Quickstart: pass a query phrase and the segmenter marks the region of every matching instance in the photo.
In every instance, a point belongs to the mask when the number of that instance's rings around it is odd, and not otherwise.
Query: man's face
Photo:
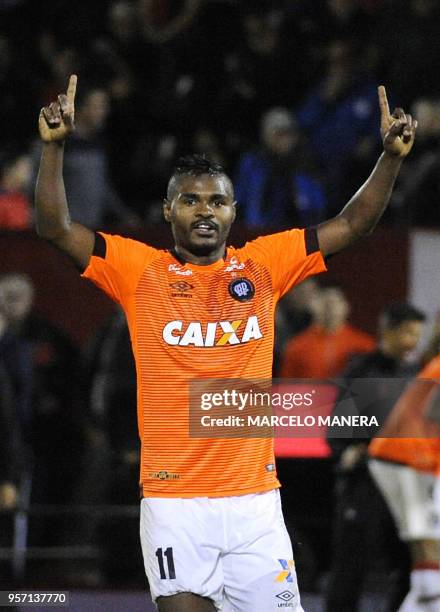
[[[0,310],[10,322],[19,322],[25,318],[29,313],[32,307],[33,301],[33,288],[29,281],[21,278],[16,278],[12,277],[1,281],[0,286]]]
[[[349,314],[349,305],[342,291],[337,288],[330,287],[322,290],[320,303],[322,320],[325,326],[331,328],[337,328],[345,323]]]
[[[232,186],[228,178],[224,175],[203,175],[199,176],[181,176],[176,179],[171,199],[164,202],[164,215],[166,220],[171,223],[176,246],[180,246],[196,256],[206,256],[221,248],[225,244],[231,225],[235,218],[235,204]]]
[[[274,130],[266,132],[263,137],[264,143],[267,149],[273,154],[282,157],[288,155],[295,147],[298,141],[298,136],[294,129],[285,129],[283,130]]]
[[[422,322],[414,320],[415,321],[406,321],[402,323],[397,327],[393,329],[385,331],[388,336],[388,344],[393,348],[393,354],[397,357],[404,358],[416,348],[420,340],[422,334],[423,328]]]
[[[79,110],[79,115],[91,130],[97,131],[101,130],[105,123],[110,109],[109,106],[109,97],[106,91],[97,89],[89,92],[82,105]]]

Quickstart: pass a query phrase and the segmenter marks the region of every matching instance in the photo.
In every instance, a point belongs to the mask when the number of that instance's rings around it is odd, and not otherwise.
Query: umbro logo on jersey
[[[185,281],[178,281],[174,283],[170,283],[170,287],[180,292],[185,292],[191,290],[194,286],[189,283]]]
[[[198,321],[194,321],[187,324],[180,320],[175,320],[168,323],[164,326],[162,335],[165,342],[170,345],[179,346],[211,347],[216,346],[234,345],[246,343],[252,340],[257,340],[263,338],[259,325],[258,319],[256,315],[249,317],[246,321],[242,320],[213,322],[203,324]]]

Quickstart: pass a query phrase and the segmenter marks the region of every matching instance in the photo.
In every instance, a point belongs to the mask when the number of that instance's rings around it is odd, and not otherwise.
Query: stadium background
[[[435,0],[315,0],[232,1],[212,0],[112,2],[108,0],[89,2],[0,0],[0,171],[16,156],[28,155],[33,170],[38,156],[36,124],[39,109],[65,88],[70,72],[78,73],[80,97],[92,88],[106,92],[109,107],[98,144],[109,166],[109,179],[125,208],[125,215],[104,215],[101,227],[163,247],[171,246],[168,229],[160,218],[160,203],[174,159],[183,152],[199,151],[222,161],[233,178],[237,177],[243,154],[260,148],[260,121],[267,109],[283,106],[296,115],[301,138],[316,160],[316,174],[327,197],[324,218],[335,213],[367,176],[380,150],[375,93],[376,84],[385,83],[391,103],[422,113],[417,144],[405,165],[389,209],[376,232],[363,243],[330,260],[328,277],[342,286],[351,302],[353,323],[374,335],[378,312],[389,301],[407,298],[427,312],[433,320],[438,308],[437,256],[440,252],[439,174],[440,156],[438,137],[440,132],[439,49],[440,8]],[[15,230],[0,222],[0,274],[19,271],[28,274],[35,287],[35,311],[64,331],[80,355],[74,392],[81,419],[87,420],[90,381],[82,370],[94,342],[114,311],[111,302],[82,279],[63,256],[37,238],[31,226]],[[37,525],[32,555],[18,579],[25,586],[51,586],[143,588],[142,568],[116,585],[99,578],[102,538],[89,542],[83,538],[100,530],[83,528],[89,515],[71,510],[62,515],[40,498],[29,518],[29,547],[33,544],[32,528]],[[280,468],[286,502],[286,519],[303,537],[297,557],[303,590],[318,593],[324,585],[329,556],[332,503],[332,468],[330,459],[283,459]],[[247,223],[242,211],[230,241],[240,244],[247,238],[279,229],[276,219],[262,226]],[[39,511],[54,517],[60,539],[46,542]],[[310,105],[319,104],[322,88],[337,88],[323,109],[323,123],[314,120]],[[140,551],[134,546],[119,549],[140,561]],[[78,470],[88,471],[81,457],[82,441],[77,451]],[[137,504],[130,495],[117,506]],[[68,505],[80,503],[73,492]],[[328,159],[319,158],[321,145]],[[26,189],[32,192],[32,177]]]

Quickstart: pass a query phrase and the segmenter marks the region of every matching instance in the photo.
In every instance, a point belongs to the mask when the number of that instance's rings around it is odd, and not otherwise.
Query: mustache
[[[191,229],[197,228],[200,225],[205,225],[213,229],[218,229],[218,224],[215,222],[211,220],[200,220],[191,224]]]

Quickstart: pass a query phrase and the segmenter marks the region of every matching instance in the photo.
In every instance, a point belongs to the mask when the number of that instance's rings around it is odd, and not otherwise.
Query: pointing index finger
[[[68,86],[67,91],[67,98],[69,103],[73,105],[75,98],[77,82],[77,75],[73,74],[70,77]]]
[[[382,84],[378,89],[379,103],[382,117],[387,118],[385,119],[390,119],[390,114],[388,101],[385,88]]]

